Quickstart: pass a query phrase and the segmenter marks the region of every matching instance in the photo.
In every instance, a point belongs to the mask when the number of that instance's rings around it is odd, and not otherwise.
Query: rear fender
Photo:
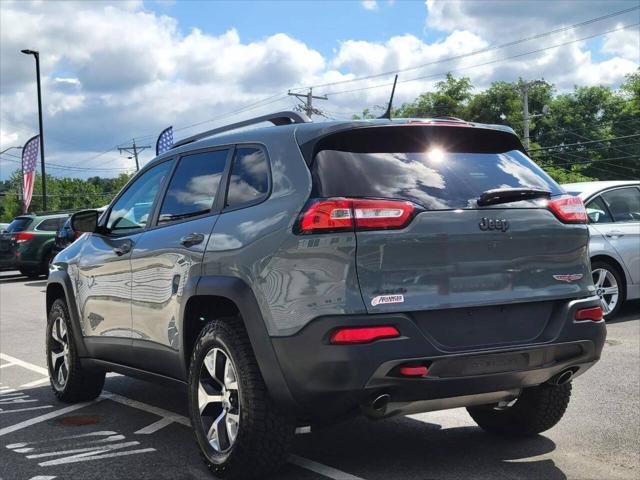
[[[81,327],[79,313],[70,277],[66,271],[60,269],[50,270],[47,284],[46,293],[46,318],[48,318],[49,311],[52,304],[58,297],[56,290],[62,289],[72,325],[72,329],[76,350],[81,358],[88,356]]]
[[[285,408],[294,408],[296,405],[290,392],[275,353],[256,299],[250,287],[241,278],[225,276],[204,276],[199,279],[194,294],[198,296],[216,296],[226,298],[235,303],[241,315],[253,349],[257,362],[266,385],[272,398],[281,406]],[[184,341],[185,336],[184,327],[184,320],[181,326],[182,330],[181,337]],[[188,365],[184,364],[185,372],[188,371]],[[184,309],[188,299],[182,303]],[[183,310],[180,318],[185,319]],[[185,347],[183,343],[182,348],[184,353]]]

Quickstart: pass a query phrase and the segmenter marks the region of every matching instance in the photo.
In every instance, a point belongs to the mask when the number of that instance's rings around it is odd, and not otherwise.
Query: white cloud
[[[632,62],[640,63],[640,29],[636,28],[632,29],[621,30],[607,34],[604,38],[604,41],[601,50],[604,54],[618,55]],[[619,27],[623,25],[618,25]]]
[[[361,3],[364,9],[368,10],[370,11],[375,10],[378,8],[377,1],[375,0],[362,0]]]
[[[427,27],[437,29],[441,36],[433,42],[412,34],[393,36],[379,42],[354,39],[341,42],[332,56],[324,56],[309,45],[276,29],[264,38],[249,42],[233,26],[215,35],[195,29],[183,32],[175,18],[146,11],[141,2],[0,2],[0,10],[0,147],[23,141],[38,130],[33,58],[18,53],[23,48],[40,49],[48,158],[59,163],[99,167],[130,164],[114,151],[93,159],[101,151],[135,136],[144,144],[152,144],[156,134],[169,124],[178,128],[208,119],[224,122],[294,106],[295,100],[285,94],[292,87],[340,81],[418,65],[432,64],[401,74],[395,102],[409,101],[428,89],[448,71],[471,77],[475,86],[482,89],[494,81],[544,77],[562,89],[570,89],[575,84],[616,85],[638,66],[637,30],[606,35],[596,61],[584,42],[508,61],[468,68],[513,54],[576,38],[574,31],[510,49],[487,52],[467,58],[441,62],[449,58],[553,28],[558,23],[549,12],[532,12],[525,22],[521,18],[534,7],[512,8],[507,1],[483,7],[487,2],[428,1]],[[345,118],[367,106],[386,103],[390,92],[391,76],[318,89],[313,93],[328,93],[330,100],[317,105]],[[273,102],[231,117],[220,116],[273,95]],[[209,124],[175,132],[177,138],[208,128]],[[583,20],[567,10],[567,24]],[[152,157],[151,148],[142,155],[142,163]],[[342,94],[336,92],[381,86]],[[417,77],[427,77],[418,81],[404,82]],[[600,15],[600,11],[589,12],[588,16]]]

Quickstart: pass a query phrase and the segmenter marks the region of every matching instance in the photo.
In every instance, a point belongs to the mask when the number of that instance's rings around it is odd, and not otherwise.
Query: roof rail
[[[220,127],[197,134],[179,141],[174,144],[172,149],[189,143],[221,133],[238,129],[247,126],[265,122],[270,122],[277,126],[301,123],[308,123],[312,121],[304,114],[292,111],[282,111],[257,117],[243,121]]]

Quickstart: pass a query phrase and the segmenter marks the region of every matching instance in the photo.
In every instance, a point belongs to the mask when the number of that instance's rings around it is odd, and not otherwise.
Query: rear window
[[[37,225],[36,230],[41,231],[57,231],[64,223],[67,218],[63,217],[61,218],[54,218],[46,219],[41,222]]]
[[[550,191],[553,195],[562,193],[559,186],[521,151],[513,148],[512,134],[491,132],[489,140],[478,138],[478,129],[472,129],[475,142],[465,141],[466,129],[461,127],[453,127],[460,133],[461,141],[456,143],[450,128],[443,139],[431,132],[427,137],[417,129],[413,131],[423,138],[401,136],[394,132],[390,141],[381,141],[380,137],[386,134],[385,129],[367,129],[377,131],[377,138],[366,146],[362,142],[362,134],[357,140],[352,151],[346,151],[350,145],[342,139],[339,145],[340,149],[326,149],[318,152],[311,167],[314,185],[314,197],[372,197],[410,200],[428,209],[439,210],[477,208],[476,200],[485,191],[498,188],[530,187]],[[370,151],[377,146],[379,151]]]
[[[6,233],[15,233],[25,231],[30,225],[33,219],[28,217],[17,217],[11,222],[7,228]]]

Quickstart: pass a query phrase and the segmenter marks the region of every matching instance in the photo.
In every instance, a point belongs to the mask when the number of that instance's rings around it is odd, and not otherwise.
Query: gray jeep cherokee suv
[[[320,425],[361,413],[373,418],[465,406],[481,428],[506,434],[533,435],[553,427],[561,418],[569,402],[572,380],[599,360],[606,334],[599,301],[590,276],[586,215],[581,200],[568,195],[528,157],[516,134],[507,127],[467,123],[456,119],[386,120],[313,123],[295,112],[282,112],[202,133],[182,141],[143,168],[119,194],[99,221],[97,211],[78,212],[72,219],[74,230],[88,232],[58,255],[52,265],[47,288],[47,357],[53,391],[62,401],[77,402],[99,396],[107,370],[188,387],[189,409],[198,445],[211,471],[223,478],[262,477],[286,460],[296,426]],[[267,128],[240,128],[267,121],[275,125]]]

